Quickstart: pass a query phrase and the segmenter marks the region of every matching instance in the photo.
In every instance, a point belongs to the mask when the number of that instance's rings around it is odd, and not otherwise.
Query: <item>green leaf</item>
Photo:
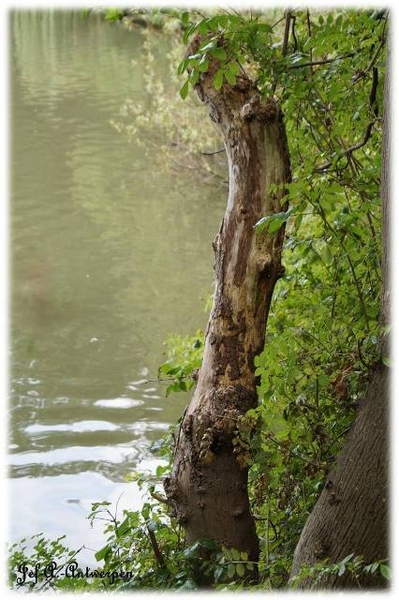
[[[389,566],[384,564],[380,564],[380,570],[381,574],[385,579],[389,580],[390,578],[390,570]]]
[[[120,20],[123,16],[123,11],[122,11],[118,9],[107,9],[105,16],[105,20],[108,21],[115,21]]]
[[[354,553],[352,553],[348,555],[340,562],[345,565],[354,557]]]
[[[151,453],[156,453],[164,448],[164,447],[166,443],[164,438],[160,438],[162,439],[155,440],[150,446],[150,448],[149,448]]]
[[[216,44],[216,41],[212,40],[212,41],[200,46],[200,49],[201,53],[205,53],[215,48]]]
[[[118,537],[122,536],[130,530],[130,521],[128,516],[116,530],[116,536]]]
[[[213,17],[207,19],[207,23],[210,30],[213,31],[217,31],[219,27],[219,15],[217,15]]]
[[[109,546],[107,545],[101,549],[96,553],[95,554],[95,559],[98,561],[104,560],[111,550]]]
[[[368,573],[374,574],[380,566],[380,563],[378,562],[374,562],[376,563],[372,563],[364,567],[364,571]]]
[[[227,575],[229,579],[233,579],[235,576],[236,571],[236,567],[234,563],[229,563],[227,571]]]
[[[183,100],[187,97],[189,89],[189,80],[185,80],[187,81],[185,82],[180,90],[180,95]]]
[[[148,503],[145,503],[142,508],[141,513],[144,519],[146,520],[150,519],[149,518],[150,507]]]
[[[277,233],[275,232],[279,231],[286,221],[287,219],[283,217],[280,217],[276,216],[269,222],[269,226],[268,230],[270,234]]]
[[[254,226],[258,233],[262,233],[266,230],[271,234],[277,232],[288,219],[290,214],[289,210],[286,212],[282,212],[266,216],[261,218]]]
[[[255,224],[254,228],[255,227],[257,231],[257,233],[261,233],[266,230],[267,230],[270,218],[270,216],[265,216],[267,217],[263,217]]]
[[[178,380],[167,386],[165,393],[167,398],[172,392],[181,392],[188,391],[188,389],[192,386],[194,382],[192,381],[188,383],[186,381],[182,380]]]
[[[223,84],[223,72],[222,70],[218,70],[215,74],[213,78],[213,80],[214,86],[216,90],[220,90]]]
[[[181,16],[181,21],[183,25],[183,26],[187,26],[189,22],[189,12],[183,12]]]
[[[229,560],[233,559],[232,558],[231,549],[227,548],[223,548],[223,553],[225,557]]]
[[[191,24],[185,31],[183,35],[183,43],[186,44],[187,44],[189,37],[196,31],[197,25],[195,24]]]
[[[326,244],[321,248],[320,253],[321,257],[324,263],[328,266],[332,265],[333,260],[333,256],[331,252],[330,245]]]
[[[385,366],[390,367],[391,367],[391,359],[388,357],[382,357],[382,361]]]
[[[237,76],[240,72],[240,67],[238,63],[236,62],[229,62],[227,66],[228,71]]]
[[[182,75],[185,71],[190,61],[188,60],[190,59],[183,59],[185,60],[181,61],[179,65],[178,64],[177,73],[178,75]]]
[[[221,28],[225,28],[228,27],[229,23],[232,25],[237,21],[237,17],[234,16],[234,15],[222,14],[217,16],[213,18],[217,18],[218,24]]]
[[[210,53],[211,55],[219,60],[221,60],[223,61],[227,59],[227,54],[224,48],[220,47],[216,47],[212,49],[211,48]]]
[[[205,54],[204,54],[199,63],[199,67],[198,67],[200,72],[207,72],[209,67],[209,60],[206,56]]]
[[[180,366],[172,367],[166,363],[162,366],[162,370],[166,375],[171,376],[173,376],[178,374],[181,372],[181,368]]]
[[[266,33],[272,33],[273,31],[273,29],[271,25],[267,23],[258,23],[256,26],[257,30]]]
[[[193,558],[197,555],[199,547],[200,547],[200,542],[198,541],[184,550],[183,555],[186,558]]]
[[[198,590],[198,587],[194,580],[193,580],[189,578],[184,582],[184,584],[178,588],[179,591],[184,590],[190,590],[188,591]]]
[[[238,563],[237,565],[236,563],[236,570],[237,574],[239,577],[243,577],[245,574],[245,568],[243,564],[242,563]]]
[[[107,501],[101,501],[103,502],[98,502],[92,503],[92,507],[91,508],[92,512],[93,512],[97,511],[100,507],[104,507],[112,505],[111,504],[111,502]]]
[[[189,76],[189,80],[192,85],[195,86],[199,80],[200,72],[198,69],[193,69],[190,74]]]
[[[213,551],[217,549],[218,546],[216,541],[212,540],[202,540],[200,544],[203,547]]]
[[[169,472],[170,470],[170,469],[169,465],[159,465],[156,467],[156,471],[155,473],[158,478],[162,477],[164,474]]]
[[[196,24],[196,28],[199,32],[199,33],[203,34],[203,35],[207,33],[209,28],[208,29],[208,24],[206,19],[205,19],[203,20],[202,20]]]
[[[240,551],[235,548],[231,548],[231,553],[233,560],[237,561],[240,560],[241,556],[240,555]]]
[[[226,79],[231,86],[234,86],[236,83],[236,76],[229,70],[225,72],[224,75]]]

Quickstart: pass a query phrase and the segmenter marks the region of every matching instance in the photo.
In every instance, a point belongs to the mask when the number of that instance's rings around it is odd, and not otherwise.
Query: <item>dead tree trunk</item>
[[[253,518],[250,512],[247,488],[248,467],[243,457],[233,451],[233,442],[239,417],[257,404],[254,357],[263,350],[266,322],[275,284],[282,275],[281,252],[284,235],[283,228],[274,235],[256,233],[254,226],[260,217],[284,211],[284,184],[290,181],[290,164],[285,131],[281,112],[273,99],[263,102],[260,94],[251,80],[240,75],[234,87],[225,82],[219,91],[214,89],[213,78],[217,64],[216,59],[195,87],[200,98],[208,107],[210,115],[223,137],[229,168],[229,193],[225,216],[214,241],[216,286],[214,302],[206,332],[204,354],[193,397],[183,419],[176,444],[172,476],[165,480],[165,489],[170,505],[186,532],[187,544],[209,538],[246,552],[253,561],[258,558],[258,541]],[[188,53],[195,53],[196,38]]]
[[[326,485],[305,526],[295,551],[291,575],[297,575],[302,565],[313,565],[327,558],[335,563],[352,553],[363,556],[366,564],[389,557],[389,528],[388,501],[389,449],[388,445],[389,425],[389,369],[381,362],[372,369],[369,389],[334,469],[327,479]],[[382,258],[383,284],[381,307],[381,325],[388,325],[390,321],[389,312],[389,145],[389,73],[387,69],[384,96],[383,160],[381,193],[383,212],[383,254]],[[362,573],[357,582],[348,572],[340,577],[336,574],[325,577],[318,587],[331,588],[386,587],[386,581],[380,576],[373,576]],[[388,336],[384,335],[381,341],[382,355],[389,356]],[[300,587],[308,587],[313,583],[305,579]]]

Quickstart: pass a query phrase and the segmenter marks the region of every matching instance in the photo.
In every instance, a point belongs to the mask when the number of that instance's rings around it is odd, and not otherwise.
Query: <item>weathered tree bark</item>
[[[284,235],[283,228],[274,235],[258,235],[253,227],[261,217],[285,210],[284,185],[290,181],[290,165],[285,130],[281,113],[274,99],[263,102],[260,94],[251,80],[240,75],[234,87],[225,82],[219,91],[214,89],[213,78],[218,62],[214,60],[207,73],[202,74],[196,88],[199,97],[209,108],[210,115],[223,137],[229,168],[229,194],[225,216],[214,241],[216,285],[214,302],[206,332],[203,362],[198,374],[195,392],[183,419],[176,444],[172,476],[165,480],[165,491],[176,516],[185,529],[187,543],[211,539],[246,552],[252,560],[258,559],[258,541],[253,518],[250,514],[247,487],[248,467],[240,454],[234,453],[233,442],[239,417],[257,404],[254,358],[264,347],[266,321],[275,284],[282,275],[281,252]],[[193,54],[201,41],[196,37],[187,53]],[[279,184],[279,190],[270,187]]]
[[[389,449],[388,445],[389,423],[389,377],[387,368],[382,362],[373,367],[369,389],[334,469],[327,479],[326,485],[305,526],[294,554],[291,576],[298,574],[301,565],[312,565],[326,558],[336,563],[352,553],[363,556],[366,564],[389,557],[388,475]],[[386,326],[389,322],[389,127],[389,74],[387,69],[384,94],[383,165],[381,192],[383,212],[383,289],[381,305],[381,323]],[[340,577],[336,575],[325,577],[318,587],[330,588],[385,587],[387,582],[380,576],[362,574],[357,582],[348,572]],[[381,344],[383,356],[388,356],[388,336],[384,335]],[[306,579],[300,587],[309,587],[312,582]]]
[[[302,564],[310,566],[327,558],[334,564],[352,553],[363,556],[366,564],[387,558],[389,550],[388,533],[388,488],[387,484],[388,472],[388,409],[387,405],[388,389],[387,367],[380,363],[375,369],[369,389],[359,413],[334,469],[329,475],[324,489],[307,521],[294,554],[291,576],[297,575]],[[363,574],[357,582],[348,572],[341,576],[331,575],[325,577],[318,587],[325,588],[334,588],[383,587],[386,582],[382,577]],[[305,580],[299,586],[305,588],[311,586],[313,581]]]

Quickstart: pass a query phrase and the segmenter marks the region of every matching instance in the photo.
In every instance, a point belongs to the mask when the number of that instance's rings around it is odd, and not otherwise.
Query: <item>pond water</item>
[[[165,398],[165,388],[157,380],[157,368],[165,359],[164,341],[170,333],[189,334],[206,325],[205,300],[212,291],[212,242],[224,210],[225,192],[194,183],[189,170],[177,176],[157,172],[156,162],[144,157],[142,147],[128,140],[111,125],[126,99],[144,102],[143,77],[146,67],[142,51],[145,36],[139,31],[130,32],[93,15],[84,19],[79,11],[19,11],[10,14],[11,171],[10,230],[10,328],[9,511],[10,539],[16,540],[42,531],[49,538],[66,533],[68,545],[99,548],[101,529],[91,529],[86,517],[93,501],[108,500],[115,502],[122,493],[120,507],[138,508],[142,496],[134,483],[126,483],[123,477],[135,470],[153,470],[157,461],[148,449],[180,415],[189,398],[184,395]],[[171,43],[160,34],[153,34],[155,46]],[[155,66],[161,78],[166,69],[160,59]]]

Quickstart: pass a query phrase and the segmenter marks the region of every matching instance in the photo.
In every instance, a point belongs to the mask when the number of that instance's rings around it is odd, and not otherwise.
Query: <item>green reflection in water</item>
[[[53,475],[54,491],[62,474],[93,474],[117,481],[142,458],[148,456],[149,441],[157,438],[170,423],[175,422],[189,398],[164,399],[164,391],[155,380],[158,365],[163,361],[163,342],[170,333],[189,333],[205,325],[204,299],[212,290],[212,242],[224,209],[224,194],[193,184],[186,172],[178,178],[158,173],[150,160],[144,160],[142,148],[126,141],[110,124],[127,98],[145,102],[142,84],[145,66],[140,53],[144,39],[140,32],[129,32],[94,17],[85,20],[79,12],[43,11],[12,11],[10,22],[11,40],[11,234],[11,401],[10,438],[12,477],[38,479]],[[155,68],[161,78],[166,71],[162,59],[171,41],[154,33]],[[100,449],[109,449],[115,458],[109,460]],[[33,505],[42,496],[32,494]],[[125,449],[129,462],[121,458]]]

